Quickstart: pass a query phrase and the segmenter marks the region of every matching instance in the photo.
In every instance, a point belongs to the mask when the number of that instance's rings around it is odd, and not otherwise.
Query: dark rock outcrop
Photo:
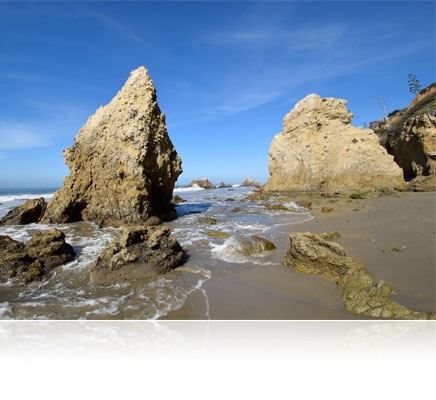
[[[75,138],[75,144],[64,151],[64,159],[71,172],[65,179],[62,188],[56,192],[45,213],[42,223],[64,223],[85,220],[94,221],[102,225],[119,226],[129,224],[143,224],[150,216],[156,216],[164,220],[176,219],[176,212],[170,204],[175,182],[182,171],[180,159],[168,135],[164,116],[158,105],[156,91],[145,67],[141,67],[131,73],[126,83],[109,104],[100,108],[91,116]]]
[[[122,227],[122,234],[120,238],[114,240],[108,248],[107,247],[92,266],[90,278],[91,282],[105,284],[111,284],[124,281],[130,281],[138,279],[152,278],[176,268],[184,263],[186,258],[185,253],[175,238],[170,235],[170,231],[168,227],[164,225],[157,226],[134,226]]]
[[[371,122],[370,126],[379,137],[381,143],[394,158],[395,162],[402,168],[404,177],[408,182],[405,190],[428,191],[435,191],[436,185],[436,83],[433,84],[420,91],[409,106],[401,110],[396,110],[387,117],[380,120]]]
[[[402,130],[398,133],[388,135],[386,145],[390,153],[394,155],[394,159],[404,172],[404,176],[406,180],[411,180],[418,177],[436,176],[436,117],[430,114],[423,114],[414,116],[405,122]]]
[[[27,245],[12,239],[8,236],[4,235],[0,236],[0,282],[11,280],[15,283],[29,283],[36,280],[42,280],[50,270],[57,266],[61,265],[73,260],[75,256],[75,252],[71,245],[65,242],[65,234],[56,229],[39,232],[33,236]]]
[[[0,220],[0,225],[21,225],[39,222],[43,216],[45,212],[47,204],[42,196],[41,198],[33,199],[27,201],[23,204],[16,207],[10,211]]]
[[[373,317],[396,319],[436,319],[434,314],[413,311],[393,301],[390,297],[396,294],[394,290],[382,280],[375,284],[372,279],[367,273],[363,265],[359,262],[346,255],[344,250],[339,244],[325,240],[323,237],[309,232],[290,234],[290,247],[286,255],[281,262],[286,266],[294,268],[298,272],[321,275],[337,283],[338,290],[347,310],[357,314]]]

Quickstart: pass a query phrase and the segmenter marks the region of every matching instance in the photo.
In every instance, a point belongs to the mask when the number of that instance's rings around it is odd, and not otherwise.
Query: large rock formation
[[[100,108],[91,116],[75,138],[75,144],[64,151],[64,159],[71,172],[69,176],[65,178],[63,187],[55,193],[52,201],[48,206],[42,222],[49,223],[63,223],[84,220],[91,220],[103,225],[141,224],[151,216],[156,216],[164,220],[175,218],[176,214],[170,205],[174,184],[181,172],[181,161],[167,133],[164,114],[160,110],[156,100],[156,91],[145,67],[141,67],[131,73],[126,83],[109,104]]]
[[[106,248],[91,268],[90,280],[95,283],[108,284],[139,279],[154,278],[159,274],[163,274],[183,264],[186,256],[183,250],[175,238],[171,235],[168,227],[164,225],[157,226],[135,226],[123,227],[121,237],[113,241],[110,246]]]
[[[347,256],[343,248],[337,243],[328,241],[319,235],[308,232],[290,233],[290,247],[286,255],[282,260],[283,265],[290,267],[301,273],[321,275],[337,283],[338,290],[346,310],[354,313],[371,317],[376,317],[398,319],[435,319],[436,315],[423,312],[417,312],[409,309],[390,298],[397,293],[383,281],[379,281],[376,285],[367,273],[363,264]]]
[[[55,267],[66,263],[73,260],[75,256],[75,252],[72,246],[65,241],[65,234],[55,228],[50,230],[36,233],[27,244],[16,241],[5,235],[0,235],[0,282],[11,280],[17,283],[29,283],[36,280],[40,280],[45,278],[47,272]]]
[[[322,98],[315,94],[311,94],[296,104],[293,110],[285,116],[283,130],[273,138],[269,152],[269,170],[270,176],[267,183],[263,188],[267,191],[314,191],[331,194],[362,190],[374,190],[403,187],[404,182],[402,171],[383,147],[379,145],[379,140],[372,130],[353,127],[350,123],[353,115],[346,107],[346,100],[331,98]]]

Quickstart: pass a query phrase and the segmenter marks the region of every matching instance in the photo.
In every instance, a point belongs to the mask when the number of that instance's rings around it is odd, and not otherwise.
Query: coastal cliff
[[[119,226],[125,224],[141,224],[154,215],[163,220],[175,219],[176,215],[170,204],[175,182],[182,171],[180,159],[168,135],[164,116],[158,105],[155,87],[145,67],[140,67],[131,73],[126,83],[109,104],[100,108],[91,116],[75,138],[75,144],[64,151],[63,157],[71,172],[65,179],[62,188],[56,192],[41,222],[46,223],[64,223],[85,220],[90,220],[102,225]]]
[[[433,84],[420,91],[410,105],[401,110],[396,110],[390,113],[387,118],[371,122],[370,126],[380,138],[380,142],[394,158],[395,162],[403,169],[405,179],[409,182],[408,186],[411,190],[426,191],[434,191],[436,182],[436,83]]]
[[[356,190],[366,191],[401,188],[404,183],[402,171],[383,147],[379,145],[379,140],[372,130],[358,128],[351,126],[352,114],[346,107],[346,100],[331,98],[322,98],[316,94],[311,94],[296,104],[292,111],[284,117],[282,131],[273,138],[269,151],[269,170],[270,176],[264,188],[265,191],[281,191],[314,192],[330,194],[351,192]]]

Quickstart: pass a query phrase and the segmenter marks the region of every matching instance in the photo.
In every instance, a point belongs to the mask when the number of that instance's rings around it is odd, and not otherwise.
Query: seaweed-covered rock
[[[341,275],[345,274],[348,270],[359,271],[363,271],[364,267],[361,263],[347,256],[343,248],[337,243],[328,241],[319,235],[310,232],[298,233],[290,234],[290,247],[286,256],[282,258],[282,263],[287,266],[292,266],[296,271],[311,274],[317,274],[322,275],[331,280],[337,281]]]
[[[45,272],[43,263],[28,254],[25,250],[25,246],[23,243],[16,241],[5,235],[0,235],[0,282],[5,282],[12,279],[15,283],[28,283],[35,280],[39,280],[44,276]]]
[[[75,255],[74,249],[69,244],[65,242],[65,234],[56,229],[48,231],[43,231],[35,234],[31,239],[27,245],[14,240],[8,236],[4,235],[0,236],[0,283],[11,279],[15,283],[28,283],[37,280],[43,280],[48,272],[55,267],[66,263],[74,259]]]
[[[46,210],[47,204],[43,197],[29,200],[23,204],[16,207],[10,211],[0,220],[0,225],[21,225],[39,222],[43,216]]]
[[[391,299],[396,293],[390,286],[381,280],[375,285],[362,264],[346,255],[344,250],[339,244],[328,241],[318,235],[308,232],[290,234],[290,248],[286,256],[282,258],[282,263],[286,266],[292,267],[299,272],[310,274],[320,274],[337,283],[338,290],[347,310],[357,314],[373,317],[396,319],[436,319],[435,315],[424,312],[413,311]]]
[[[166,273],[176,268],[184,263],[186,258],[185,253],[175,238],[171,235],[170,230],[167,226],[163,225],[157,226],[135,226],[123,227],[121,236],[113,241],[110,246],[106,248],[100,256],[92,266],[90,278],[92,282],[104,284],[111,284],[124,281],[156,277],[157,275]]]

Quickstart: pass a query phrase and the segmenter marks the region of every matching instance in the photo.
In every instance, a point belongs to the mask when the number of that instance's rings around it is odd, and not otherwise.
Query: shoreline
[[[342,236],[336,240],[345,250],[346,254],[362,262],[374,282],[384,280],[398,293],[392,299],[415,311],[436,312],[436,298],[435,247],[436,229],[435,225],[436,197],[434,192],[399,192],[394,195],[354,200],[347,198],[330,199],[326,198],[314,199],[310,212],[314,219],[308,221],[275,228],[287,239],[288,233],[308,231],[319,234],[336,231]],[[345,311],[337,293],[334,283],[318,276],[300,274],[281,265],[267,266],[252,265],[235,269],[229,274],[215,274],[188,297],[182,307],[163,316],[157,320],[200,320],[204,319],[223,320],[362,320],[369,319]],[[277,244],[277,262],[286,254],[288,247],[286,239]],[[321,212],[323,207],[334,208],[332,212]]]

